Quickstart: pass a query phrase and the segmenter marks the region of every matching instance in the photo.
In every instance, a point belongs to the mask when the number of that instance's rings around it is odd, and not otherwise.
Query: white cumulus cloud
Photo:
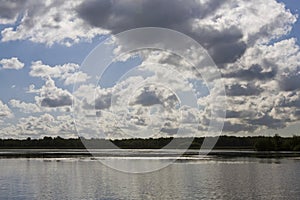
[[[5,58],[0,60],[0,65],[1,65],[3,69],[13,69],[18,70],[23,68],[24,67],[24,63],[21,62],[21,60],[20,62],[18,58],[14,57],[7,59]]]

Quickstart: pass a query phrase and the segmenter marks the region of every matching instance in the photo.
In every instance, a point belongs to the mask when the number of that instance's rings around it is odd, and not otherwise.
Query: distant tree
[[[185,148],[190,144],[192,138],[154,138],[140,139],[142,138],[113,140],[94,138],[95,139],[73,138],[65,139],[59,136],[54,138],[46,136],[41,139],[33,139],[29,137],[23,140],[15,139],[0,139],[0,148],[85,148],[86,145],[90,148],[118,148],[116,147],[127,149],[159,149],[168,146],[168,148],[172,148],[176,149]],[[220,136],[217,143],[214,148],[217,149],[253,149],[261,151],[277,151],[281,150],[292,151],[300,151],[300,136],[295,136],[286,138],[276,135],[273,137],[244,137],[224,136]],[[195,138],[190,146],[193,149],[200,149],[205,137],[201,138]]]
[[[300,151],[300,136],[295,136],[295,134],[292,138],[292,150],[296,151]]]
[[[274,138],[273,136],[274,149],[277,150],[281,150],[282,142],[281,137],[277,134],[275,134]]]
[[[258,139],[255,144],[254,146],[255,150],[262,151],[271,151],[275,150],[275,145],[273,141],[270,137],[266,138],[267,137],[261,137],[263,138],[258,138]]]
[[[300,151],[300,144],[296,145],[293,149],[293,151]]]

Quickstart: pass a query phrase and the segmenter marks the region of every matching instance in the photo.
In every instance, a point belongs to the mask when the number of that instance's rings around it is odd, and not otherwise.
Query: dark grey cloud
[[[179,128],[169,128],[163,127],[160,131],[164,133],[167,133],[169,135],[176,135],[178,132]]]
[[[0,17],[8,20],[12,20],[16,18],[18,16],[22,16],[26,13],[27,17],[23,19],[22,24],[22,25],[28,29],[32,28],[36,25],[36,21],[32,20],[36,16],[41,16],[45,13],[47,12],[54,7],[56,7],[63,4],[64,2],[59,0],[55,0],[50,3],[46,5],[43,1],[21,0],[0,0]],[[62,16],[57,15],[53,17],[56,21],[60,21],[60,20]]]
[[[237,70],[233,72],[229,73],[223,75],[223,77],[227,77],[231,78],[232,77],[237,78],[243,80],[251,81],[252,80],[266,80],[274,78],[276,76],[278,69],[277,71],[277,66],[266,61],[265,60],[266,67],[267,67],[271,66],[271,70],[267,71],[263,70],[265,69],[260,65],[256,64],[255,65],[251,65],[248,69],[243,69]]]
[[[101,110],[107,109],[111,107],[111,101],[112,95],[110,94],[98,94],[94,101],[90,101],[89,99],[84,99],[83,102],[83,108],[89,110],[94,110],[92,109]],[[101,116],[101,112],[97,111],[98,114],[97,115]]]
[[[252,116],[253,114],[254,113],[248,110],[237,111],[231,110],[226,110],[226,118],[245,118],[249,117],[248,118]]]
[[[162,102],[160,98],[159,98],[155,92],[156,91],[146,91],[144,92],[137,97],[135,102],[134,103],[136,104],[140,104],[144,106],[150,106],[158,104],[162,104]]]
[[[137,104],[144,106],[162,105],[163,106],[166,108],[174,108],[175,105],[179,103],[177,98],[174,94],[162,91],[157,88],[144,87],[140,92],[141,93],[137,96],[135,98],[132,104],[132,105]]]
[[[274,129],[283,128],[287,125],[285,124],[291,120],[287,119],[276,119],[271,116],[267,113],[261,117],[254,119],[249,119],[247,120],[249,124],[259,126],[266,126],[266,127]]]
[[[291,107],[300,108],[300,98],[299,93],[298,93],[295,91],[291,92],[289,92],[289,94],[281,100],[279,104],[277,105],[280,107]]]
[[[184,33],[190,36],[196,40],[207,49],[217,64],[230,63],[236,61],[239,57],[243,55],[247,46],[242,40],[243,35],[241,30],[234,26],[219,30],[210,26],[201,27],[195,29],[193,26],[193,19],[202,19],[215,12],[225,1],[213,0],[201,4],[199,1],[193,0],[186,1],[182,0],[174,0],[171,2],[167,0],[143,0],[139,1],[131,0],[122,1],[104,0],[92,0],[88,1],[85,1],[77,7],[77,14],[90,25],[103,28],[110,31],[114,34],[130,29],[142,27],[157,27],[170,28]]]
[[[241,112],[235,111],[226,111],[226,118],[239,118],[241,116]]]
[[[73,102],[72,95],[66,90],[60,89],[62,88],[57,88],[53,79],[52,79],[48,76],[49,77],[45,77],[45,85],[40,89],[37,91],[40,93],[40,97],[38,99],[38,103],[43,107],[51,107],[51,108],[67,106],[71,106]]]
[[[224,125],[222,131],[227,132],[236,132],[245,131],[252,132],[254,131],[259,127],[257,126],[244,123],[240,124],[229,122],[231,121],[227,121],[223,123],[225,124]]]
[[[141,27],[150,27],[154,26],[159,27],[166,27],[170,28],[179,24],[186,22],[192,18],[202,18],[209,14],[219,7],[223,2],[216,0],[211,1],[201,6],[197,1],[193,0],[186,1],[182,0],[175,0],[171,2],[167,0],[143,0],[139,1],[131,0],[122,1],[104,0],[91,0],[89,1],[84,1],[77,9],[79,16],[88,22],[90,25],[104,28],[112,31],[112,33],[118,33],[129,29]]]
[[[263,90],[261,88],[250,83],[248,83],[244,85],[238,84],[240,83],[236,83],[231,85],[225,85],[226,95],[231,96],[244,96],[259,95]]]
[[[220,64],[232,63],[242,56],[247,48],[246,43],[242,41],[243,33],[238,27],[234,26],[228,27],[221,30],[217,30],[213,27],[209,26],[204,26],[192,32],[190,27],[185,27],[185,29],[180,28],[177,30],[182,31],[196,40],[207,49],[209,53],[215,62],[219,67],[223,66]]]
[[[299,90],[300,88],[300,67],[297,67],[297,69],[295,71],[282,74],[280,78],[279,85],[280,83],[280,88],[284,91],[290,91]]]
[[[55,98],[51,98],[47,97],[42,99],[41,104],[41,106],[46,107],[54,107],[71,106],[72,104],[72,97],[69,95],[61,95],[63,96],[59,96]]]
[[[22,24],[29,30],[35,26],[36,25],[36,21],[32,19],[35,19],[35,16],[43,16],[43,14],[49,12],[49,10],[54,8],[57,7],[58,7],[64,3],[63,1],[55,0],[50,3],[46,5],[45,4],[43,1],[29,1],[26,7],[27,11],[28,9],[27,16],[29,16],[24,19]],[[63,16],[60,16],[59,14],[54,16],[54,20],[59,21],[60,21]],[[56,29],[59,27],[55,26],[57,27],[49,25],[47,26]],[[44,25],[44,28],[47,28],[46,25]]]
[[[27,1],[25,0],[0,0],[0,18],[3,18],[8,20],[12,20],[16,18],[19,14],[23,12],[24,7],[27,3]]]
[[[109,108],[111,105],[111,94],[106,94],[108,95],[102,95],[96,98],[95,103],[95,109],[97,110],[101,110]]]
[[[296,109],[298,110],[295,110],[294,115],[298,117],[299,120],[300,118],[300,109]]]
[[[213,59],[216,64],[221,64],[232,63],[234,62],[244,54],[247,47],[247,46],[244,42],[237,40],[231,43],[230,42],[216,43],[215,45],[208,49],[209,52]],[[227,38],[224,35],[224,40],[225,42]]]

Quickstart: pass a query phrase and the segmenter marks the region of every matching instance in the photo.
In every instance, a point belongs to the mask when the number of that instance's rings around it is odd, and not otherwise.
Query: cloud
[[[85,82],[91,77],[89,76],[85,73],[80,71],[72,73],[65,75],[67,74],[63,75],[63,79],[65,79],[64,84],[67,85],[72,85],[76,83],[80,83]]]
[[[240,0],[214,1],[208,0],[192,0],[188,1],[176,0],[171,2],[164,0],[146,0],[136,1],[132,0],[116,1],[112,0],[94,1],[60,1],[56,0],[43,2],[29,1],[4,1],[0,3],[0,23],[6,23],[1,33],[3,42],[18,40],[28,40],[50,46],[56,43],[69,46],[102,34],[114,34],[133,28],[149,26],[170,28],[188,35],[205,47],[218,66],[225,86],[227,98],[226,109],[227,113],[223,131],[227,133],[244,132],[252,132],[270,128],[279,129],[300,120],[300,67],[300,49],[295,38],[286,38],[297,18],[283,4],[273,0],[266,1],[258,0],[248,1]],[[142,61],[136,72],[140,73],[121,81],[111,88],[104,88],[86,83],[95,74],[89,74],[79,71],[79,65],[73,63],[51,66],[39,61],[32,62],[29,76],[42,78],[46,83],[40,88],[31,85],[28,92],[37,93],[36,104],[28,103],[18,100],[11,100],[8,105],[25,113],[69,108],[73,99],[79,103],[78,111],[82,112],[78,122],[80,130],[87,130],[96,125],[101,127],[109,137],[126,137],[120,128],[136,130],[136,134],[148,126],[156,128],[162,126],[161,135],[175,134],[179,123],[190,133],[202,134],[208,129],[210,119],[217,121],[221,119],[211,119],[211,105],[219,91],[217,86],[212,85],[210,92],[198,72],[179,56],[164,52],[145,50],[134,54]],[[59,117],[46,115],[41,117],[32,116],[22,119],[19,123],[19,133],[33,134],[36,126],[36,133],[40,134],[44,131],[49,131],[53,134],[63,130],[68,134],[72,124],[65,122],[64,127],[56,128],[61,125],[55,120],[66,120],[64,116]],[[199,110],[186,109],[173,109],[178,103],[177,97],[171,91],[147,87],[138,89],[134,86],[143,81],[167,84],[177,94],[187,92],[190,86],[197,94]],[[25,66],[16,58],[1,60],[2,68],[20,69]],[[75,83],[82,83],[72,95],[67,89],[57,87],[56,80],[62,81],[66,87]],[[201,60],[201,55],[195,55],[193,47],[187,46],[181,56],[189,55],[192,59]],[[136,44],[136,40],[117,41],[119,46],[114,50]],[[0,116],[11,116],[12,114],[8,107],[1,102]],[[191,121],[196,120],[200,121],[198,129],[191,128]],[[222,113],[223,105],[218,105],[214,111]],[[86,133],[91,136],[97,129]],[[45,120],[47,125],[43,126],[40,120]],[[201,83],[201,87],[195,87],[196,82]],[[115,110],[115,115],[110,113],[111,109]],[[142,39],[152,40],[150,36]],[[163,105],[166,110],[156,106]],[[175,78],[175,72],[181,75]],[[183,81],[178,81],[182,78],[187,78]],[[206,67],[202,72],[210,69]],[[8,126],[5,131],[11,130]]]
[[[296,70],[290,71],[280,75],[280,80],[279,84],[282,90],[286,91],[290,91],[299,90],[300,88],[300,65]]]
[[[276,98],[275,103],[274,103],[276,107],[283,108],[287,107],[288,108],[292,108],[294,111],[298,109],[296,108],[300,108],[300,92],[299,90],[297,91],[287,91],[279,93],[277,97]]]
[[[239,122],[237,122],[225,121],[224,125],[222,130],[227,133],[229,132],[234,133],[243,131],[244,132],[252,132],[256,130],[257,130],[258,127],[256,126],[250,125],[245,123]]]
[[[36,99],[37,103],[41,106],[44,107],[57,108],[55,107],[71,106],[72,104],[72,94],[71,94],[66,90],[64,90],[55,86],[55,82],[49,77],[47,77],[45,81],[45,85],[44,85],[39,89],[35,91],[38,92],[40,96],[37,96]]]
[[[272,1],[263,2],[259,0],[248,2],[242,0],[214,1],[192,1],[185,2],[178,0],[173,1],[171,5],[169,1],[147,0],[143,0],[138,3],[133,0],[118,2],[110,0],[100,1],[90,0],[92,1],[85,1],[78,5],[77,10],[79,16],[93,27],[99,27],[108,30],[113,34],[121,32],[129,29],[143,27],[157,27],[170,28],[179,31],[188,35],[196,40],[207,49],[216,63],[220,65],[234,62],[242,56],[248,47],[257,43],[268,42],[287,33],[291,28],[296,19],[282,4]],[[272,10],[272,12],[267,11]]]
[[[97,98],[95,100],[95,109],[100,110],[110,108],[111,104],[111,94],[107,93],[109,94],[105,94],[97,95]]]
[[[150,106],[160,104],[162,104],[162,100],[158,97],[157,96],[155,93],[155,91],[146,91],[148,90],[145,91],[139,95],[134,103],[135,104],[139,104],[143,106]]]
[[[254,64],[252,65],[248,68],[239,69],[224,75],[224,77],[233,77],[241,80],[245,80],[249,81],[254,80],[256,79],[261,80],[271,79],[275,77],[277,73],[277,67],[275,63],[268,63],[265,61],[266,63],[263,64],[263,66],[273,66],[268,70],[264,70],[262,66],[258,64]],[[236,63],[237,66],[240,63]]]
[[[233,83],[235,84],[229,85],[227,83],[225,90],[226,88],[226,95],[231,96],[249,96],[254,95],[256,96],[260,94],[263,90],[258,86],[253,85],[249,83],[245,84]]]
[[[254,132],[266,129],[281,129],[299,120],[299,96],[298,98],[300,80],[298,80],[300,61],[300,50],[294,38],[282,40],[271,44],[257,44],[247,49],[245,53],[237,62],[225,65],[221,70],[223,83],[225,84],[227,104],[225,124],[223,131],[226,133],[241,132]],[[168,80],[169,75],[160,68],[173,65],[178,67],[173,69],[178,69],[184,77],[191,77],[197,80],[201,80],[188,66],[183,64],[182,58],[162,52],[157,52],[141,53],[143,61],[139,70],[144,70],[154,74],[153,80],[158,83],[164,80]],[[199,113],[201,127],[199,130],[204,131],[208,128],[210,117],[210,102],[213,102],[215,95],[199,95],[198,98],[198,105],[206,110],[203,114]],[[146,94],[140,96],[146,98],[141,98],[155,103],[160,102],[156,95]],[[173,84],[176,89],[181,90],[182,83]],[[158,67],[153,66],[149,63],[159,63]],[[216,91],[213,87],[213,91],[209,91],[210,94]]]
[[[74,64],[70,64],[60,65],[52,67],[48,65],[43,64],[42,61],[34,61],[36,62],[32,62],[31,70],[29,74],[34,77],[45,77],[49,76],[53,78],[59,78],[63,75],[61,74],[70,73],[71,73],[75,71],[78,67],[78,65]]]
[[[139,4],[135,4],[129,0],[114,4],[111,0],[101,4],[97,1],[84,2],[77,7],[78,15],[92,26],[98,27],[109,30],[113,33],[117,33],[127,29],[146,26],[156,26],[170,28],[180,31],[192,37],[206,48],[220,69],[227,96],[227,104],[214,109],[210,107],[219,89],[215,87],[205,95],[198,97],[198,105],[204,111],[195,113],[200,122],[199,129],[190,131],[199,134],[203,131],[207,131],[212,110],[222,113],[223,107],[227,112],[223,131],[227,133],[238,132],[255,132],[266,128],[277,129],[285,127],[291,123],[299,120],[298,101],[296,95],[299,88],[293,84],[298,81],[299,63],[299,48],[295,39],[280,39],[291,30],[292,26],[296,19],[283,5],[275,1],[262,2],[258,0],[250,2],[235,0],[221,2],[213,1],[191,1],[187,2],[175,1],[174,5],[161,1],[143,1]],[[178,70],[183,76],[199,81],[202,74],[198,74],[181,58],[165,52],[155,52],[145,51],[137,53],[142,59],[142,66],[139,70],[152,73],[153,77],[146,77],[155,82],[166,80],[174,74],[162,73],[162,66],[168,69]],[[142,108],[159,104],[166,101],[155,91],[141,90],[137,95],[133,95],[132,105],[136,106],[130,120],[138,126],[144,126],[148,124],[146,113]],[[164,127],[165,132],[174,132],[177,127],[167,122],[174,120],[179,113],[169,112],[166,123],[171,126]],[[117,48],[126,48],[137,40],[116,41],[121,45]],[[176,92],[184,89],[181,82],[171,83]],[[188,47],[181,55],[192,55],[193,49]],[[276,99],[285,97],[284,103],[276,104]],[[182,119],[183,127],[188,128],[186,121]],[[156,10],[147,9],[154,5],[158,6]],[[158,68],[149,63],[160,63]],[[199,60],[200,55],[193,55],[194,59]],[[191,112],[184,117],[193,116]],[[132,12],[133,8],[141,12]],[[101,113],[101,117],[105,118],[105,113]],[[95,10],[103,10],[100,14]],[[160,12],[163,8],[167,13]],[[293,95],[286,93],[293,91]],[[273,39],[278,39],[275,43]]]
[[[43,98],[41,102],[41,106],[46,107],[54,107],[71,106],[72,104],[72,100],[70,96],[66,94],[59,94],[58,96],[54,97],[47,97]]]
[[[54,137],[58,136],[69,137],[77,137],[73,120],[71,116],[67,115],[62,115],[54,116],[48,113],[44,113],[44,114],[32,116],[28,116],[20,118],[15,124],[6,123],[6,125],[0,129],[0,134],[2,138],[18,138],[23,139],[28,137],[35,138],[42,138],[45,136],[49,136]]]
[[[28,1],[13,2],[5,2],[1,4],[0,10],[5,10],[2,15],[5,19],[14,20],[18,15],[21,19],[16,28],[9,26],[2,31],[2,41],[21,40],[27,39],[36,42],[51,45],[58,43],[69,46],[84,40],[90,40],[96,36],[101,34],[118,33],[129,29],[141,27],[162,27],[177,30],[189,35],[198,41],[211,52],[216,61],[221,63],[233,61],[245,51],[246,46],[256,43],[256,41],[267,42],[271,39],[277,38],[287,33],[296,19],[284,6],[274,0],[266,1],[254,0],[256,1],[246,2],[242,0],[215,1],[209,1],[205,0],[201,1],[192,0],[185,2],[178,0],[173,1],[171,5],[168,0],[142,0],[138,2],[133,0],[119,1],[108,0],[100,1],[93,0],[85,1],[80,0],[74,1],[62,1],[54,0],[47,2]],[[222,58],[220,51],[227,54]],[[234,51],[222,51],[229,48]]]
[[[6,59],[2,59],[0,60],[0,64],[2,67],[2,69],[13,69],[18,70],[23,68],[24,67],[24,63],[21,62],[17,59],[19,58],[13,57],[12,58]]]
[[[1,33],[3,42],[15,40],[29,40],[34,42],[47,44],[49,47],[55,43],[59,43],[64,45],[69,46],[82,40],[90,40],[97,35],[107,33],[107,31],[97,28],[90,28],[84,21],[77,17],[77,14],[74,8],[82,1],[67,1],[53,0],[45,2],[41,2],[32,0],[26,0],[28,1],[12,2],[0,3],[0,11],[5,10],[2,22],[10,23],[15,20],[16,16],[20,18],[20,21],[15,29],[13,25],[3,29]]]
[[[9,104],[12,108],[16,108],[20,110],[21,112],[28,113],[32,113],[41,112],[41,111],[38,105],[37,105],[33,103],[29,103],[23,102],[19,100],[13,99],[12,98],[9,102]]]
[[[79,71],[80,66],[78,64],[72,63],[68,63],[61,65],[56,65],[52,67],[53,66],[46,65],[41,61],[34,61],[36,62],[32,62],[31,69],[29,73],[30,76],[35,77],[39,77],[44,78],[49,77],[58,79],[63,80],[65,85],[71,85],[77,83],[85,82],[91,77],[86,74],[86,73]]]
[[[0,24],[9,24],[14,23],[17,19],[18,13],[19,15],[22,11],[27,2],[26,0],[18,0],[14,1],[2,0],[0,2]]]
[[[156,105],[163,105],[168,102],[167,98],[173,94],[166,92],[160,93],[161,85],[167,86],[171,85],[176,94],[186,90],[195,80],[205,83],[199,76],[196,76],[194,71],[185,64],[181,58],[168,53],[156,51],[154,52],[139,52],[143,62],[137,68],[135,75],[139,72],[145,72],[144,76],[128,78],[111,88],[99,88],[104,95],[99,98],[101,111],[98,115],[100,119],[99,123],[101,127],[107,127],[103,130],[110,132],[111,137],[116,130],[118,137],[127,137],[115,128],[119,126],[110,121],[117,121],[122,128],[126,127],[133,132],[141,132],[142,127],[159,127],[160,122],[165,122],[167,126],[163,126],[163,133],[156,135],[159,137],[168,134],[174,134],[179,125],[170,123],[172,122],[182,123],[182,127],[189,131],[190,134],[203,135],[208,129],[210,120],[220,121],[222,119],[211,119],[211,112],[213,111],[222,113],[222,108],[226,107],[227,116],[226,117],[223,131],[225,134],[257,132],[266,129],[281,129],[294,122],[299,121],[299,89],[298,84],[287,90],[282,87],[282,82],[290,86],[297,82],[296,78],[299,70],[300,57],[299,48],[296,44],[295,39],[287,39],[270,44],[257,44],[247,50],[243,56],[236,62],[231,64],[225,64],[221,70],[223,83],[225,84],[227,99],[226,105],[215,105],[216,109],[211,107],[218,93],[218,87],[213,85],[208,94],[197,96],[198,100],[198,104],[201,109],[196,112],[185,113],[184,117],[181,121],[179,112],[171,111],[165,112],[160,110],[161,117],[148,120],[149,116],[148,112],[146,108]],[[124,106],[124,101],[131,99],[130,104],[125,104],[131,109],[123,119],[120,111],[120,115],[107,115],[103,110],[109,110],[112,93],[123,102],[117,102],[117,106]],[[158,89],[141,88],[137,90],[134,86],[146,80],[153,83],[157,83]],[[188,83],[187,86],[181,82],[174,81],[170,77],[174,78],[176,68],[182,76],[191,78]],[[194,129],[189,127],[190,118],[187,116],[195,116],[199,123],[198,129]],[[284,80],[292,81],[293,84],[288,84]],[[95,94],[93,91],[84,93],[86,95],[89,93]],[[207,87],[199,87],[200,91]],[[115,111],[119,114],[118,107]],[[151,65],[151,63],[157,63],[157,65]]]
[[[0,118],[9,118],[13,117],[13,114],[7,105],[5,104],[0,100]]]
[[[148,1],[143,0],[138,2],[130,1],[116,2],[109,0],[99,1],[93,0],[91,1],[86,1],[80,4],[77,9],[79,15],[93,26],[102,27],[115,33],[117,33],[129,29],[141,27],[151,27],[155,26],[162,27],[171,27],[174,25],[185,22],[191,18],[204,15],[211,11],[209,6],[202,6],[194,0],[186,2],[176,0],[171,4],[167,1],[156,0]],[[222,3],[215,1],[210,5],[216,7]]]
[[[92,26],[99,27],[109,30],[113,33],[118,33],[125,30],[141,27],[161,27],[170,28],[184,32],[197,35],[197,32],[202,33],[212,40],[216,40],[216,44],[220,41],[225,41],[226,34],[222,37],[222,29],[226,27],[228,35],[233,35],[232,39],[243,36],[239,30],[233,27],[237,27],[245,32],[247,37],[256,37],[256,35],[261,35],[269,39],[272,36],[284,34],[290,28],[289,25],[295,21],[295,17],[289,12],[285,10],[284,5],[272,0],[267,2],[258,0],[247,2],[240,0],[216,1],[218,0],[208,1],[209,0],[199,1],[193,0],[186,2],[179,0],[173,1],[171,5],[168,0],[142,0],[138,2],[130,0],[120,2],[109,0],[100,1],[94,0],[84,1],[78,5],[77,9],[78,15]],[[269,12],[264,7],[268,7],[273,12]],[[213,35],[210,38],[208,32]],[[205,29],[198,29],[203,26]],[[274,26],[277,22],[278,26]]]
[[[118,33],[129,29],[141,27],[159,27],[170,28],[182,32],[191,36],[207,48],[216,62],[221,63],[233,62],[242,55],[246,48],[246,44],[242,40],[243,34],[237,26],[229,26],[228,28],[218,29],[212,26],[196,27],[197,30],[193,30],[196,23],[196,19],[202,20],[209,15],[213,14],[223,3],[217,1],[201,3],[196,1],[183,2],[179,0],[173,1],[171,5],[168,1],[154,1],[144,0],[138,3],[134,1],[115,2],[107,0],[105,3],[97,1],[91,1],[83,2],[78,8],[78,15],[93,26],[109,30],[113,33]],[[105,10],[105,12],[95,12],[95,10]],[[231,49],[231,51],[226,51],[227,49]]]
[[[112,99],[111,99],[113,94],[112,94],[114,89],[112,88],[101,88],[97,86],[90,84],[83,84],[78,87],[80,88],[76,88],[73,93],[73,96],[80,105],[80,109],[87,110],[92,110],[96,109],[97,110],[102,110],[110,108]]]
[[[249,120],[251,125],[265,126],[274,129],[276,129],[285,127],[285,121],[281,119],[277,119],[272,117],[268,114],[264,114],[264,115],[256,119],[251,119]]]
[[[149,86],[144,87],[140,90],[136,92],[139,93],[135,96],[133,102],[131,103],[132,105],[137,104],[141,105],[142,106],[147,106],[160,105],[166,107],[174,106],[177,103],[179,103],[177,97],[173,93],[169,91],[164,88],[158,88],[160,87],[153,85],[151,85]]]

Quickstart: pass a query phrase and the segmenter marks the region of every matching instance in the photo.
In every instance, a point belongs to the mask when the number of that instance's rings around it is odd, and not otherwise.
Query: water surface
[[[4,158],[0,159],[0,199],[62,199],[139,199],[257,199],[300,199],[300,184],[299,180],[300,176],[300,160],[297,158],[291,158],[271,159],[246,157],[230,158],[223,158],[211,156],[204,159],[182,159],[161,170],[155,172],[143,174],[126,174],[106,167],[96,160],[91,157],[83,157],[77,156],[66,158],[61,157],[41,158]],[[155,158],[143,159],[145,165]],[[167,158],[161,159],[156,159],[157,162],[165,162]],[[128,158],[126,156],[122,156],[120,161]],[[133,165],[135,160],[131,159]],[[119,160],[112,157],[115,161]]]

